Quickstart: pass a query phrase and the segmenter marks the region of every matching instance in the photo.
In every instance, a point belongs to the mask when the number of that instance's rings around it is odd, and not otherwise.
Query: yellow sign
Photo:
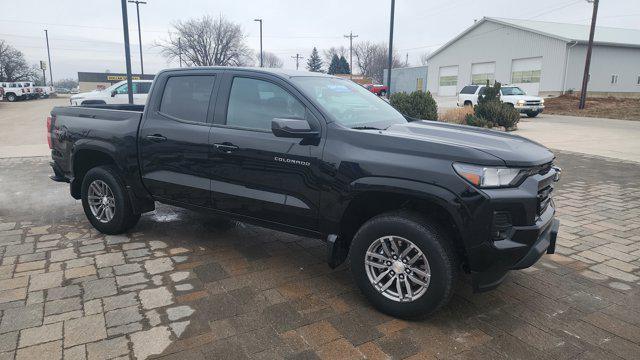
[[[116,80],[120,81],[125,80],[128,78],[125,76],[118,76],[108,75],[107,78],[107,80],[111,81],[112,80]],[[138,76],[132,76],[132,80],[140,80],[140,77]]]

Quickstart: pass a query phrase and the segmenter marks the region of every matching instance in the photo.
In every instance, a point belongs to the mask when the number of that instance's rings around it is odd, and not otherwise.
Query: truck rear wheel
[[[383,214],[375,217],[364,224],[354,237],[349,254],[352,274],[358,286],[371,303],[380,311],[399,318],[420,318],[428,316],[446,304],[452,295],[457,272],[457,264],[456,255],[447,234],[436,224],[414,213],[405,211]]]
[[[101,166],[90,169],[85,175],[82,183],[81,194],[82,202],[85,214],[94,228],[103,233],[108,234],[119,234],[131,229],[138,221],[141,215],[133,213],[131,204],[122,180],[116,169],[112,166]]]

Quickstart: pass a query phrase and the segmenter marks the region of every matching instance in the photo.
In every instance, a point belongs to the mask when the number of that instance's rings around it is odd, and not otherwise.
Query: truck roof
[[[296,77],[327,77],[340,78],[322,73],[276,68],[243,67],[214,66],[208,67],[200,67],[178,68],[171,68],[162,70],[160,73],[166,72],[170,72],[187,71],[196,69],[225,70],[244,70],[254,72],[262,73],[271,74],[287,78]]]

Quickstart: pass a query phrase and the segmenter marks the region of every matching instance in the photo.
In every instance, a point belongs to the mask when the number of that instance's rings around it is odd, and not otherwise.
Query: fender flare
[[[417,199],[428,201],[440,206],[446,210],[454,222],[459,228],[463,226],[465,219],[470,214],[456,194],[445,188],[434,184],[401,178],[383,177],[363,177],[350,183],[351,194],[351,198],[343,210],[342,215],[355,195],[366,192],[380,192],[395,193],[399,195],[406,195],[414,197]]]

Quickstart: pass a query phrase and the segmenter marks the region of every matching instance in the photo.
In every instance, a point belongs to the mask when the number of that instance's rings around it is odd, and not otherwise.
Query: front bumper
[[[514,109],[515,109],[521,113],[525,113],[532,112],[542,113],[544,111],[545,107],[544,105],[516,105],[518,104],[514,105]]]
[[[471,226],[475,231],[476,246],[467,249],[467,254],[469,269],[472,275],[474,291],[485,291],[497,287],[510,270],[524,269],[533,265],[546,253],[554,253],[559,222],[555,217],[555,206],[552,199],[554,183],[559,180],[561,170],[553,166],[548,172],[531,176],[519,188],[488,190],[484,192],[485,198]]]

